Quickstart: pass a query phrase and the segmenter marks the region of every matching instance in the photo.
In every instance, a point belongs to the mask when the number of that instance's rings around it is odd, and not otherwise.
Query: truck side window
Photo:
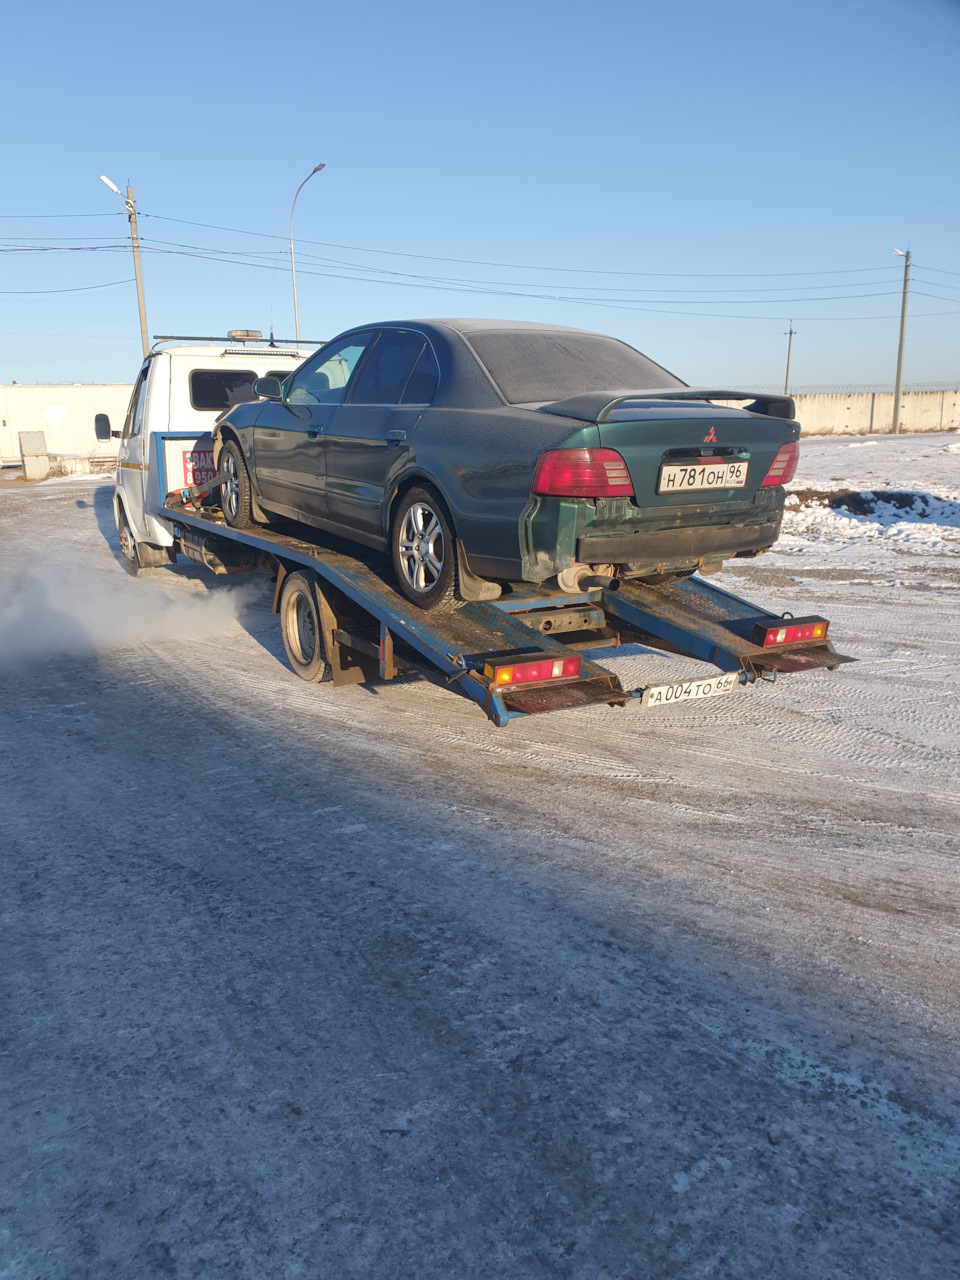
[[[140,374],[134,387],[129,404],[122,431],[122,438],[127,439],[139,434],[142,428],[143,412],[146,382],[148,371],[146,367]]]

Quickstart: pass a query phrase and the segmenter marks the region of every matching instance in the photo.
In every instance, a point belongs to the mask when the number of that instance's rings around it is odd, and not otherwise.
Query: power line
[[[95,290],[131,283],[134,279],[130,278],[124,280],[93,285],[59,289],[45,290],[0,290],[0,295],[22,295],[59,294]]]
[[[122,211],[106,211],[95,213],[65,214],[29,214],[25,215],[11,214],[1,214],[0,218],[16,220],[51,219],[65,219],[89,217],[109,217],[124,216]]]
[[[582,274],[669,278],[767,278],[867,273],[897,270],[894,266],[842,269],[830,271],[774,272],[758,273],[636,272],[581,268],[532,265],[457,258],[378,249],[298,238],[299,243],[317,245],[328,248],[345,249],[351,251],[470,265],[479,265],[513,269],[553,271]],[[197,222],[153,214],[141,214],[142,217],[151,217],[159,220],[276,240],[281,240],[281,236],[220,225]]]

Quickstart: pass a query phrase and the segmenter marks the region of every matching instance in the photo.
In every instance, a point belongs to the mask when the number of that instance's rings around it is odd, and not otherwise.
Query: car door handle
[[[395,448],[406,441],[406,430],[389,430],[386,435],[386,440],[389,447]]]
[[[309,439],[316,439],[320,434],[320,428],[309,428],[306,433]]]

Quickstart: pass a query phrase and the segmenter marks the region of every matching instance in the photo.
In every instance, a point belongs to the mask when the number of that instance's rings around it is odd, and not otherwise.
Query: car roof
[[[486,331],[520,330],[546,332],[587,333],[594,334],[594,331],[545,323],[505,319],[473,318],[413,318],[409,319],[384,321],[355,326],[355,329],[373,329],[383,327],[428,326],[444,327],[463,333]]]

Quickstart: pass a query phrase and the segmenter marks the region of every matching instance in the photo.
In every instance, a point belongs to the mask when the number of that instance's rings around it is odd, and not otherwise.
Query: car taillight
[[[799,442],[789,442],[780,447],[760,487],[784,485],[792,480],[796,472],[799,459]]]
[[[578,497],[633,497],[633,486],[625,461],[619,453],[611,449],[559,449],[546,452],[539,458],[532,488],[533,494]]]
[[[779,620],[773,625],[766,623],[758,623],[754,625],[753,642],[763,647],[813,640],[825,640],[830,622],[822,617],[812,616],[798,619]]]
[[[485,673],[495,686],[503,687],[518,684],[540,683],[551,680],[576,678],[580,675],[582,660],[580,656],[559,657],[553,653],[539,654],[533,659],[528,658],[521,662],[499,665],[495,663],[487,663],[484,668]]]

